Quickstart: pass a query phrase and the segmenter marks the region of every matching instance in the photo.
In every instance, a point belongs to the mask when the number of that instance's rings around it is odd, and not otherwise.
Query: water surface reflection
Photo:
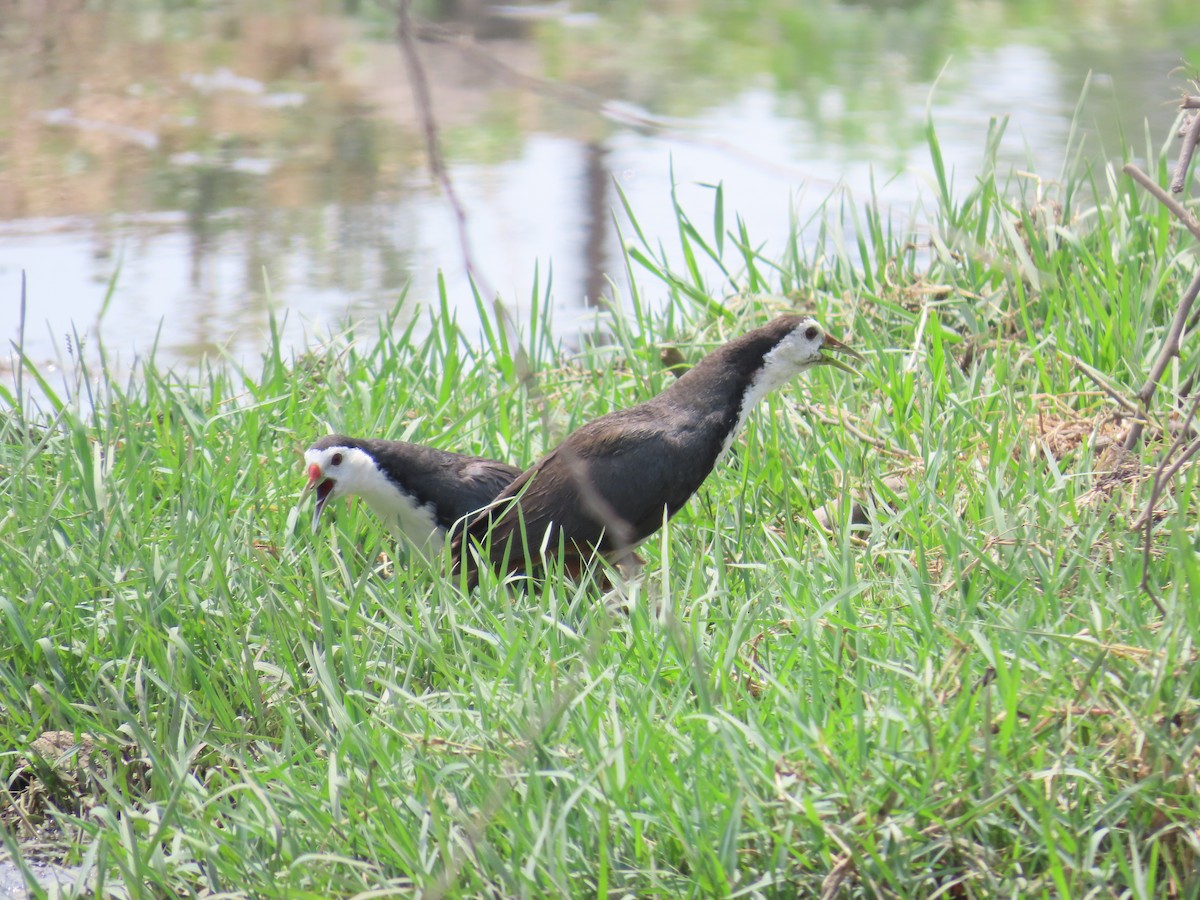
[[[768,254],[782,252],[790,221],[807,222],[836,187],[861,203],[874,173],[881,201],[905,213],[930,181],[922,124],[930,96],[943,152],[964,188],[978,169],[990,117],[1013,117],[1002,151],[1004,163],[1057,176],[1077,102],[1089,71],[1095,79],[1080,124],[1094,159],[1118,153],[1122,133],[1139,136],[1145,115],[1160,136],[1170,119],[1171,72],[1200,35],[1191,4],[1087,4],[1087,9],[945,2],[868,5],[771,1],[737,4],[685,0],[668,4],[608,3],[502,6],[480,2],[421,6],[426,39],[420,44],[451,175],[467,215],[469,238],[481,278],[515,307],[528,302],[536,270],[552,272],[557,326],[567,330],[610,292],[609,278],[624,279],[614,222],[615,180],[630,199],[645,233],[673,243],[670,178],[695,221],[709,221],[713,183],[724,183],[727,209],[741,215]],[[443,272],[450,301],[467,320],[474,312],[452,209],[428,174],[422,130],[390,20],[383,12],[344,13],[356,4],[237,2],[177,10],[132,0],[104,7],[63,1],[10,4],[0,28],[0,257],[0,336],[16,339],[20,272],[27,271],[31,304],[25,344],[36,361],[55,357],[72,325],[94,334],[124,363],[157,341],[166,360],[184,365],[219,347],[244,360],[257,356],[270,309],[287,314],[287,340],[390,307],[408,284],[413,306],[435,299]],[[119,269],[111,302],[97,324],[109,283]]]

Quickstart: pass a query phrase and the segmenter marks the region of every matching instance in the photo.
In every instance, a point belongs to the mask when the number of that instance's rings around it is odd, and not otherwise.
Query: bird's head
[[[763,360],[764,370],[774,370],[785,378],[815,366],[832,366],[855,375],[855,370],[830,353],[844,354],[860,361],[864,358],[858,353],[831,335],[813,318],[806,316],[795,316],[782,319],[792,327],[784,328],[776,345],[766,353]]]
[[[302,496],[314,491],[317,497],[313,515],[313,530],[317,529],[321,513],[329,500],[339,496],[361,494],[375,487],[381,476],[375,462],[367,452],[354,444],[352,440],[339,435],[330,435],[319,440],[305,452],[304,459],[308,480]]]

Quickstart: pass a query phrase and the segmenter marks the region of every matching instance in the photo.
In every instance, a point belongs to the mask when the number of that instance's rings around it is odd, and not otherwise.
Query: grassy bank
[[[81,366],[73,389],[43,381],[40,411],[21,413],[12,393],[0,424],[0,767],[5,847],[76,864],[99,895],[382,896],[421,888],[427,896],[622,895],[1047,895],[1197,893],[1196,640],[1200,628],[1194,468],[1182,471],[1161,508],[1150,575],[1165,614],[1141,590],[1141,544],[1129,527],[1149,489],[1141,476],[1163,447],[1153,436],[1132,462],[1106,463],[1115,407],[1080,370],[1081,361],[1130,394],[1140,384],[1193,263],[1189,240],[1121,178],[1075,173],[1064,183],[999,183],[989,170],[953,189],[947,174],[907,228],[868,206],[830,217],[819,238],[769,261],[721,210],[692,222],[680,211],[680,244],[663,253],[629,233],[630,309],[573,351],[555,342],[544,301],[523,322],[523,354],[492,319],[482,348],[471,345],[444,311],[403,329],[388,321],[293,357],[273,342],[259,372],[174,376],[147,362],[128,387]],[[418,440],[526,463],[579,423],[665,387],[659,351],[673,341],[689,359],[788,306],[808,310],[869,357],[858,378],[817,370],[769,399],[699,496],[652,542],[628,612],[611,612],[588,588],[552,582],[534,594],[462,593],[418,566],[387,565],[394,548],[365,510],[339,505],[335,525],[311,534],[308,508],[296,509],[303,446],[326,430]],[[869,525],[846,525],[853,494],[877,497]],[[696,259],[720,256],[730,277],[705,282]],[[1197,366],[1191,346],[1164,391]],[[834,504],[834,531],[816,526],[815,510]]]

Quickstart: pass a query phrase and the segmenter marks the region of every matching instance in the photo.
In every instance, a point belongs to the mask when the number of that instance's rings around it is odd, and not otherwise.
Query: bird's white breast
[[[438,527],[434,504],[418,505],[414,498],[400,489],[384,475],[369,456],[361,451],[354,450],[344,453],[341,492],[359,495],[368,506],[385,524],[395,537],[408,541],[428,558],[440,552],[445,533]]]
[[[730,448],[736,436],[742,429],[747,419],[762,399],[786,381],[789,376],[764,366],[751,382],[745,393],[733,427],[723,440],[718,460],[722,459]]]
[[[364,494],[363,499],[375,513],[389,528],[397,538],[405,539],[425,555],[430,557],[440,552],[444,539],[444,532],[437,525],[433,504],[418,506],[411,496],[405,494],[389,484],[387,493],[382,496],[375,494]]]

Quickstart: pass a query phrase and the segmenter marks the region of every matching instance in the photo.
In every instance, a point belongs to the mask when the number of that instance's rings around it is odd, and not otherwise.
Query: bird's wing
[[[583,427],[499,493],[492,514],[481,514],[468,527],[467,536],[482,543],[490,535],[492,564],[500,563],[507,551],[511,560],[524,560],[523,537],[529,536],[529,555],[534,558],[549,528],[551,548],[563,537],[582,552],[589,545],[606,551],[634,545],[655,531],[663,522],[664,510],[673,515],[697,489],[712,467],[685,465],[671,432],[660,420],[623,422],[620,428]],[[516,497],[516,503],[502,503]]]
[[[363,441],[364,445],[375,454],[377,459],[386,458],[390,460],[389,477],[398,482],[404,491],[412,495],[419,506],[431,504],[435,507],[438,522],[445,526],[481,509],[504,487],[520,473],[521,469],[484,457],[470,456],[412,443],[384,441]]]
[[[465,507],[459,513],[459,517],[473,513],[484,507],[521,474],[520,469],[498,461],[484,458],[477,458],[471,460],[459,470],[458,475],[462,485],[464,494],[469,495]]]

